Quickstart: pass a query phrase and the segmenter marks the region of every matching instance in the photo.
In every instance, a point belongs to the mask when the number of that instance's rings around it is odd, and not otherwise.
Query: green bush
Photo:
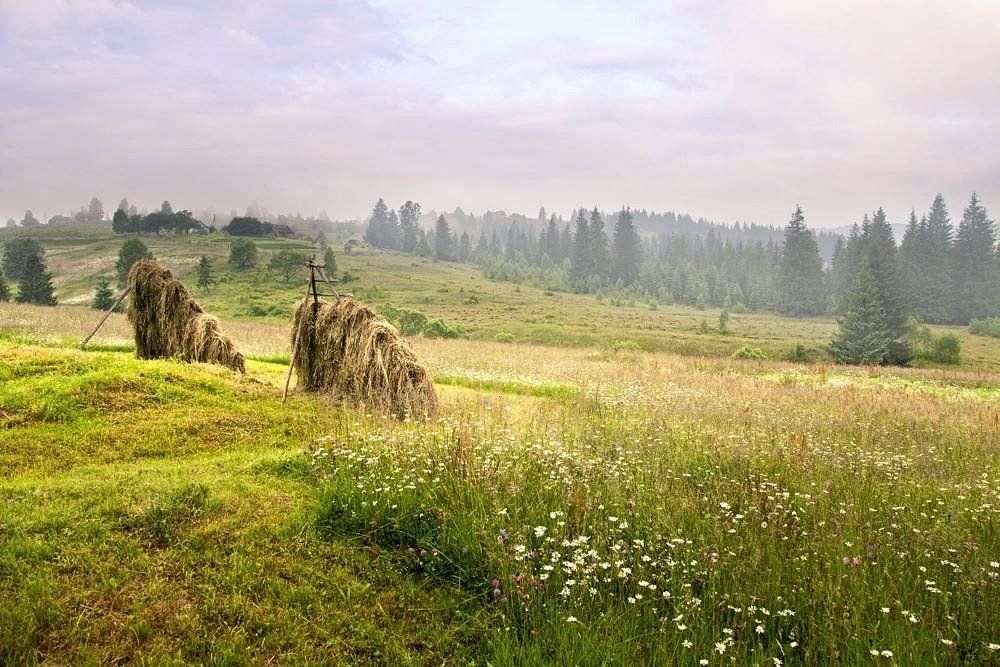
[[[744,345],[738,349],[732,354],[732,358],[737,359],[749,359],[762,360],[767,359],[767,357],[762,350],[757,347],[749,345]]]
[[[448,325],[440,319],[429,320],[423,328],[422,332],[425,337],[430,338],[445,338],[450,339],[459,338],[463,338],[467,336],[467,332],[460,325]]]
[[[495,338],[496,342],[507,343],[511,343],[515,341],[515,337],[514,334],[507,332],[501,332],[496,334]]]
[[[1000,317],[994,317],[982,319],[974,319],[970,321],[968,330],[971,334],[996,338],[1000,338]]]
[[[933,361],[946,364],[959,364],[961,361],[961,346],[959,338],[950,332],[942,335],[934,337],[928,357]]]
[[[907,319],[907,330],[904,338],[905,344],[912,352],[911,356],[916,358],[944,364],[959,364],[961,357],[961,343],[956,335],[949,333],[935,335],[927,325],[920,323],[914,316]],[[970,323],[970,332],[972,327]]]

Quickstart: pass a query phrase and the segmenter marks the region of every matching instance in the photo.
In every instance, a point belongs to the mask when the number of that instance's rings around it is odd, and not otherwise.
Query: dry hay
[[[419,418],[433,414],[437,407],[437,397],[433,383],[426,368],[420,364],[408,344],[388,322],[369,308],[349,297],[343,297],[336,304],[321,300],[315,305],[311,298],[300,302],[296,308],[291,331],[293,345],[301,326],[299,346],[293,362],[299,386],[309,390],[327,390],[339,399],[363,404],[373,410],[403,418],[407,416]]]
[[[245,358],[236,348],[232,340],[221,332],[217,318],[205,313],[198,303],[193,300],[184,286],[172,277],[171,273],[151,260],[139,260],[132,268],[128,277],[128,286],[130,293],[127,316],[133,326],[137,357],[149,359],[178,357],[186,361],[220,364],[245,374]]]

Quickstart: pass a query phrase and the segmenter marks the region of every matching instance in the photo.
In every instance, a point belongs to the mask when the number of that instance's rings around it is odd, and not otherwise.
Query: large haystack
[[[221,364],[242,373],[246,372],[244,358],[230,338],[221,333],[217,319],[205,313],[180,282],[174,279],[169,271],[150,260],[141,260],[132,267],[128,277],[129,301],[127,316],[134,328],[137,358],[166,358],[177,357],[186,361]]]
[[[369,308],[349,297],[343,297],[337,304],[321,300],[315,305],[311,297],[299,303],[295,311],[291,333],[293,345],[298,331],[301,335],[293,366],[300,386],[310,390],[327,390],[342,400],[364,404],[371,409],[401,417],[421,418],[434,413],[437,406],[437,396],[428,371],[419,362],[408,344],[387,321]]]

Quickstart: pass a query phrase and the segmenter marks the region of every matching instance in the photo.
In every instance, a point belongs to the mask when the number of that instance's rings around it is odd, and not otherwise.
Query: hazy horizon
[[[974,190],[992,212],[1000,206],[1000,69],[1000,3],[888,2],[743,3],[635,2],[612,10],[595,3],[526,3],[469,7],[447,2],[229,2],[89,0],[74,2],[0,0],[0,216],[5,220],[31,209],[39,218],[78,209],[96,194],[110,211],[122,197],[149,208],[168,198],[177,208],[243,211],[252,202],[275,212],[327,213],[336,220],[363,217],[379,196],[394,206],[412,198],[428,210],[502,210],[534,216],[540,206],[565,216],[576,206],[668,210],[728,223],[784,224],[799,203],[813,228],[845,227],[881,205],[897,225],[942,191],[955,219]]]

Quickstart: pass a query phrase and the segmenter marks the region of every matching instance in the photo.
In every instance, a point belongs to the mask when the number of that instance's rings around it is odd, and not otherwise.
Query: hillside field
[[[433,420],[402,423],[296,390],[280,403],[289,346],[287,316],[305,286],[256,269],[242,274],[224,267],[228,242],[221,237],[144,238],[155,255],[193,287],[193,263],[202,253],[214,259],[220,284],[207,293],[191,290],[250,357],[246,377],[210,365],[134,360],[127,321],[115,315],[85,353],[74,348],[99,315],[86,306],[98,275],[110,274],[120,241],[94,226],[40,230],[61,302],[55,309],[0,303],[0,664],[725,665],[1000,665],[1000,344],[952,327],[963,343],[962,367],[862,368],[826,364],[819,350],[835,321],[734,313],[725,334],[717,330],[718,313],[673,306],[621,305],[487,280],[469,267],[362,249],[348,255],[336,243],[338,270],[358,277],[342,287],[371,303],[413,308],[467,328],[469,339],[409,339],[437,384],[442,410]],[[769,360],[732,360],[731,353],[746,343],[762,348]],[[812,349],[816,364],[782,362],[797,343]],[[310,247],[299,240],[262,242],[262,267],[274,247]]]

